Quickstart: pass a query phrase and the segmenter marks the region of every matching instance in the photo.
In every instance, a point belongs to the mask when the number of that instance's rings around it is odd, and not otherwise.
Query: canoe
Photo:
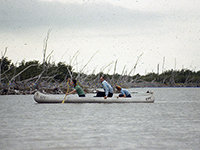
[[[68,95],[65,100],[65,103],[153,103],[155,100],[154,96],[152,92],[148,93],[140,94],[133,94],[131,98],[117,98],[117,95],[113,95],[113,97],[105,99],[102,97],[94,97],[94,95],[89,94],[87,95],[86,93],[86,97],[78,97],[76,93],[76,95]],[[38,103],[62,103],[63,100],[65,96],[64,94],[57,94],[59,95],[51,94],[45,94],[38,91],[34,94],[34,100]]]

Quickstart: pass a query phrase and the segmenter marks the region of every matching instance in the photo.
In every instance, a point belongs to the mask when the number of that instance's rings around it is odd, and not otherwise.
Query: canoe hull
[[[79,97],[76,95],[68,95],[65,100],[65,103],[152,103],[156,100],[155,99],[152,93],[146,93],[143,95],[133,95],[132,98],[117,98],[114,96],[111,98],[104,99],[103,97],[92,97],[94,96]],[[38,103],[62,103],[63,99],[64,99],[65,95],[58,95],[48,94],[44,94],[38,91],[34,95],[34,100]]]

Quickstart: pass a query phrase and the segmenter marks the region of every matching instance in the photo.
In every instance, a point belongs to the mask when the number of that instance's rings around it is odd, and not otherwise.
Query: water
[[[129,90],[131,91],[143,92],[148,90],[153,91],[156,99],[154,104],[133,103],[129,104],[37,104],[33,99],[33,95],[18,95],[0,96],[0,120],[0,149],[5,150],[9,150],[13,149],[18,150],[42,149],[46,150],[65,149],[71,149],[84,150],[95,149],[114,150],[112,149],[123,150],[139,149],[143,150],[150,149],[155,150],[166,149],[175,150],[179,149],[184,150],[200,150],[200,88],[137,88]]]

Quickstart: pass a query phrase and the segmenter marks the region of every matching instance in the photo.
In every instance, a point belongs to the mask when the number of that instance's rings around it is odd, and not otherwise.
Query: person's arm
[[[108,94],[109,90],[107,85],[105,84],[107,83],[104,83],[102,84],[105,91],[105,94],[104,99],[107,99]]]
[[[126,97],[126,95],[124,91],[122,89],[121,92],[123,95],[123,97]]]
[[[76,92],[75,88],[74,90],[68,93],[65,94],[67,95],[71,94],[75,92]]]

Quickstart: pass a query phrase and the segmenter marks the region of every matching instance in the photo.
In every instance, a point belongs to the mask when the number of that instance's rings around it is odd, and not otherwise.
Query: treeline
[[[79,82],[79,83],[85,90],[90,89],[95,89],[101,87],[99,80],[100,76],[105,76],[106,80],[108,80],[112,85],[119,84],[124,87],[130,88],[133,87],[161,87],[165,86],[180,87],[200,87],[200,71],[195,72],[187,69],[177,70],[170,70],[166,71],[161,74],[151,73],[144,75],[137,74],[133,76],[128,75],[124,74],[120,74],[116,73],[112,75],[101,72],[97,74],[85,74],[81,72],[74,72],[73,66],[67,65],[63,62],[59,62],[58,64],[48,62],[42,63],[36,60],[25,62],[25,60],[18,64],[18,66],[14,64],[6,57],[0,60],[1,64],[0,71],[0,89],[2,90],[6,89],[21,90],[30,90],[34,91],[34,89],[47,89],[60,88],[64,93],[66,85],[67,78],[76,78]]]
[[[174,87],[200,87],[200,71],[192,71],[188,69],[176,70],[168,70],[160,74],[157,74],[153,72],[145,75],[135,74],[135,71],[140,59],[143,54],[139,55],[134,66],[129,73],[125,70],[120,74],[116,73],[117,60],[115,63],[114,68],[114,72],[112,75],[103,73],[105,68],[111,65],[111,63],[105,67],[98,73],[86,74],[82,72],[88,64],[96,53],[92,56],[88,62],[81,68],[79,72],[75,72],[74,67],[76,67],[76,64],[72,64],[72,62],[76,62],[79,52],[76,52],[71,59],[69,65],[64,62],[60,62],[57,64],[50,62],[52,51],[47,55],[47,45],[49,37],[51,30],[49,29],[46,36],[44,40],[43,49],[43,60],[44,61],[40,62],[36,60],[25,62],[25,60],[18,64],[13,64],[11,60],[6,57],[7,46],[0,60],[0,94],[33,94],[37,90],[42,90],[43,92],[58,93],[62,93],[66,92],[68,87],[67,80],[69,78],[74,78],[78,80],[78,82],[83,88],[87,92],[91,92],[101,87],[99,79],[101,76],[105,76],[106,80],[114,87],[116,83],[125,88],[140,87],[167,87],[165,86]]]

